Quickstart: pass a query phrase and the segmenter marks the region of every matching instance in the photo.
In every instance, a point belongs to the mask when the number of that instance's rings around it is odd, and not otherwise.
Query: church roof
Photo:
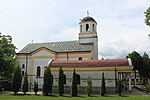
[[[83,22],[88,21],[92,21],[97,22],[94,20],[95,19],[89,16],[86,17],[85,17],[80,21]]]
[[[51,62],[51,66],[52,68],[55,67],[61,67],[59,66],[66,67],[72,67],[76,68],[81,67],[87,67],[85,68],[90,67],[111,67],[115,66],[113,67],[120,66],[131,66],[128,59],[108,59],[104,60],[73,60],[63,61],[59,61],[55,60]]]
[[[18,54],[21,53],[30,53],[34,52],[34,51],[39,49],[42,48],[46,48],[52,51],[57,52],[68,52],[83,51],[91,51],[93,46],[92,44],[84,44],[86,45],[82,44],[82,45],[78,43],[80,42],[76,41],[64,41],[62,42],[54,42],[40,43],[30,43],[26,46],[20,51],[19,50]]]

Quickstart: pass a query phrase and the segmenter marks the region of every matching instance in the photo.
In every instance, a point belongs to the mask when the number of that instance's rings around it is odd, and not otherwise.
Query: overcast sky
[[[147,36],[150,32],[150,27],[146,26],[144,22],[144,12],[150,5],[150,0],[0,0],[0,33],[7,35],[11,35],[13,39],[13,43],[15,44],[18,49],[17,52],[33,40],[35,43],[40,42],[44,42],[63,41],[78,40],[79,26],[80,19],[87,16],[86,12],[89,11],[91,17],[92,17],[96,20],[98,25],[97,28],[98,33],[99,59],[103,57],[108,59],[117,58],[125,58],[129,52],[136,51],[142,54],[146,51],[150,56],[150,38]]]

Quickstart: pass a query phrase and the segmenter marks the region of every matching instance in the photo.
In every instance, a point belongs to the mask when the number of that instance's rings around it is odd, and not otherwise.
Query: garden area
[[[67,96],[67,94],[63,96],[60,96],[56,94],[57,95],[48,96],[44,96],[40,94],[41,95],[36,95],[32,94],[28,95],[30,94],[25,95],[21,94],[13,95],[13,93],[2,93],[4,94],[0,94],[0,99],[3,100],[71,100],[69,99],[74,100],[99,100],[97,99],[102,100],[150,100],[150,96],[138,96],[132,95],[128,96],[124,95],[121,96],[115,95],[102,96],[98,95],[90,96],[90,97],[85,95],[77,96],[78,97],[73,97],[68,94]]]

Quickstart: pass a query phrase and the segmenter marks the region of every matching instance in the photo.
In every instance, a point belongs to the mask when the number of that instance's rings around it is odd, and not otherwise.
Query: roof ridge
[[[40,42],[34,43],[27,43],[30,44],[41,44],[54,43],[59,43],[64,42],[62,43],[67,42],[78,42],[78,40],[71,40],[69,41],[62,41],[50,42],[42,42],[38,43]]]

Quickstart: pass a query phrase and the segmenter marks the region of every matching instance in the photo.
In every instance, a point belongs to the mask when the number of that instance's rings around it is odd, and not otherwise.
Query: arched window
[[[63,74],[64,82],[65,85],[66,83],[66,76],[67,75]]]
[[[82,25],[80,25],[80,32],[82,32]]]
[[[93,23],[92,28],[94,32],[95,30],[94,24]]]
[[[25,64],[22,64],[22,69],[26,68],[25,67]]]
[[[79,57],[78,60],[82,60],[82,57]]]
[[[40,76],[41,69],[39,65],[37,68],[37,77],[41,77]]]
[[[80,75],[78,74],[76,74],[76,80],[78,85],[80,85]]]
[[[86,31],[89,31],[89,24],[86,24]]]
[[[24,71],[22,71],[22,75],[24,78]]]

